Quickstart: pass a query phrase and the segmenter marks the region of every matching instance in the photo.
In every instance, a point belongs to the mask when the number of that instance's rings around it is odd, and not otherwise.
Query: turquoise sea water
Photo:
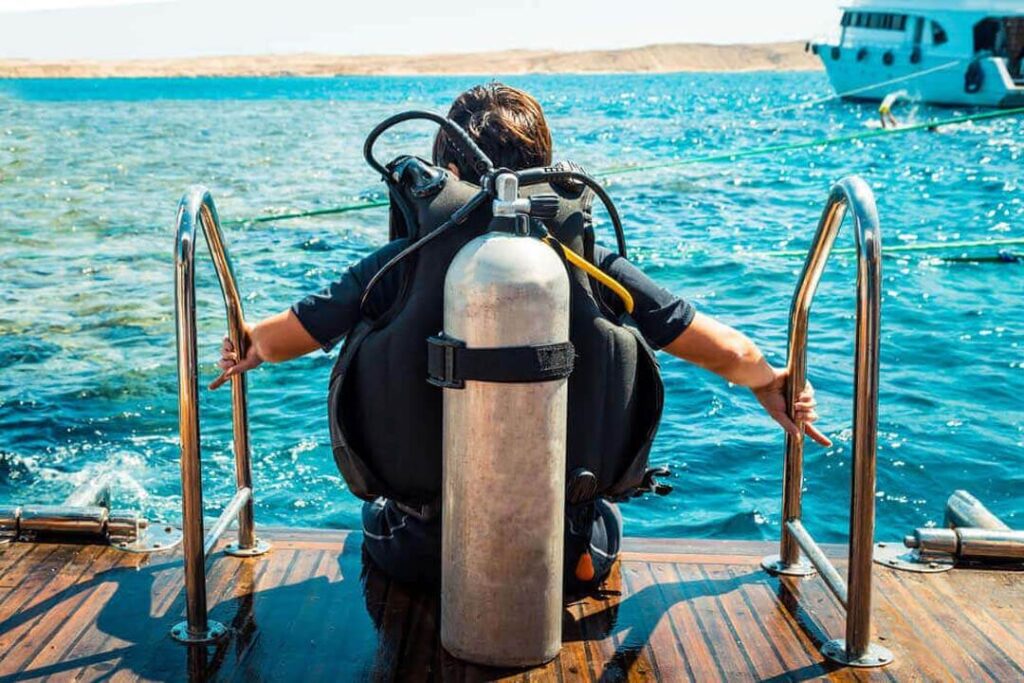
[[[472,78],[265,79],[0,81],[0,503],[59,502],[75,486],[105,470],[118,472],[117,504],[173,520],[180,515],[171,253],[176,202],[192,182],[210,186],[224,220],[267,212],[324,207],[379,196],[382,187],[360,158],[363,136],[383,117],[411,107],[441,110]],[[761,257],[763,251],[806,248],[832,181],[856,172],[876,191],[885,244],[1024,237],[1024,118],[1010,118],[880,140],[624,176],[609,186],[626,221],[633,259],[662,284],[751,335],[778,364],[784,361],[788,308],[801,260]],[[1016,527],[1024,520],[1024,265],[950,264],[918,256],[885,259],[877,536],[894,538],[922,524],[940,523],[945,496],[966,487]],[[575,159],[595,169],[847,134],[874,126],[873,106],[834,102],[774,114],[763,111],[829,92],[822,74],[511,77],[539,97],[551,119],[558,157]],[[663,355],[668,404],[652,459],[675,470],[675,494],[624,507],[632,535],[775,538],[779,526],[782,435],[759,411],[748,392]],[[257,520],[264,524],[349,527],[358,525],[358,502],[346,492],[329,453],[324,392],[333,357],[320,353],[285,365],[261,367],[250,379]],[[226,230],[249,319],[270,315],[321,286],[386,239],[385,214],[379,210]],[[832,449],[807,446],[805,509],[809,527],[823,542],[845,539],[849,498],[854,260],[836,255],[826,273],[812,316],[810,374],[819,391],[821,424],[836,442]],[[204,493],[208,514],[215,514],[233,489],[228,392],[203,392]],[[203,382],[212,379],[224,318],[212,267],[201,258],[198,276]],[[411,126],[390,137],[390,151],[427,154],[430,128]],[[902,113],[914,121],[958,112],[921,106]],[[840,246],[853,244],[847,226]]]

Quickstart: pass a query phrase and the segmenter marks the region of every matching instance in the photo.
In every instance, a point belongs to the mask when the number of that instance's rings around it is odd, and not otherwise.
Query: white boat
[[[1024,107],[1024,0],[856,0],[843,7],[842,20],[833,39],[810,43],[810,49],[821,58],[836,93],[848,99],[881,100],[890,92],[905,90],[910,98],[935,104],[998,107]]]

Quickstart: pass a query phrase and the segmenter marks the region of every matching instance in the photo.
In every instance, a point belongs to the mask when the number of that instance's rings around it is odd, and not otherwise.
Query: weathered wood
[[[209,560],[208,595],[211,617],[229,625],[229,637],[211,647],[186,648],[169,639],[168,629],[185,615],[180,555],[173,553],[150,556],[127,555],[106,547],[16,543],[0,549],[0,682],[45,680],[282,680],[487,681],[794,680],[1024,680],[1024,571],[959,570],[939,575],[911,575],[876,567],[875,637],[896,654],[896,662],[886,670],[860,671],[834,667],[818,651],[824,639],[843,636],[843,610],[819,580],[769,577],[756,564],[774,543],[632,539],[602,592],[566,604],[561,655],[547,665],[528,670],[496,670],[460,662],[439,647],[437,595],[392,582],[363,560],[359,535],[336,531],[282,530],[266,533],[276,546],[268,556],[243,560],[215,552]]]
[[[757,580],[761,578],[758,570],[742,568],[736,573],[730,572],[730,567],[721,565],[710,565],[702,568],[705,575],[712,584],[722,587],[716,599],[723,615],[737,643],[741,644],[742,649],[758,681],[784,677],[787,670],[783,664],[774,638],[767,637],[760,628],[760,621],[757,615],[752,613],[743,597],[741,586],[744,580]]]

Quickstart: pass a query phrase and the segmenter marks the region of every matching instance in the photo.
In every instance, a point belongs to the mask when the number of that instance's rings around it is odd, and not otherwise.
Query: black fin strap
[[[525,383],[549,381],[566,378],[571,374],[574,365],[575,351],[571,342],[513,347],[467,348],[464,342],[445,335],[441,335],[427,339],[427,381],[433,385],[445,388],[464,388],[466,380],[511,383]]]
[[[671,476],[670,470],[666,467],[655,467],[647,469],[644,475],[642,483],[633,492],[633,497],[637,497],[647,493],[652,493],[663,496],[673,492],[673,486],[659,481],[657,477],[667,477]]]
[[[613,502],[621,503],[627,502],[632,499],[641,497],[646,494],[655,494],[661,496],[667,495],[672,492],[674,487],[670,484],[663,483],[657,479],[660,477],[670,477],[672,472],[666,467],[653,467],[646,470],[640,484],[618,496],[610,498]]]

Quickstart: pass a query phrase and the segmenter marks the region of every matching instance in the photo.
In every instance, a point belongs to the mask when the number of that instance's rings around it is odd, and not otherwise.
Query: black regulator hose
[[[614,227],[619,255],[623,258],[628,258],[624,231],[619,214],[611,198],[597,180],[583,172],[566,168],[551,167],[528,169],[517,173],[520,186],[535,185],[533,184],[556,182],[560,180],[572,180],[583,184],[592,190],[600,198],[606,209]]]
[[[368,164],[383,176],[387,178],[387,168],[378,162],[373,154],[373,147],[377,140],[384,132],[400,123],[411,120],[427,120],[438,124],[448,135],[456,149],[466,162],[481,176],[493,169],[492,162],[464,129],[452,120],[433,112],[412,110],[389,117],[375,127],[366,138],[363,149],[364,157]]]
[[[431,241],[455,227],[465,222],[474,211],[482,204],[491,199],[490,191],[482,189],[458,210],[454,212],[450,218],[433,230],[405,248],[391,259],[371,278],[363,292],[360,303],[361,314],[368,317],[366,307],[372,291],[387,273],[404,260],[414,254]]]

